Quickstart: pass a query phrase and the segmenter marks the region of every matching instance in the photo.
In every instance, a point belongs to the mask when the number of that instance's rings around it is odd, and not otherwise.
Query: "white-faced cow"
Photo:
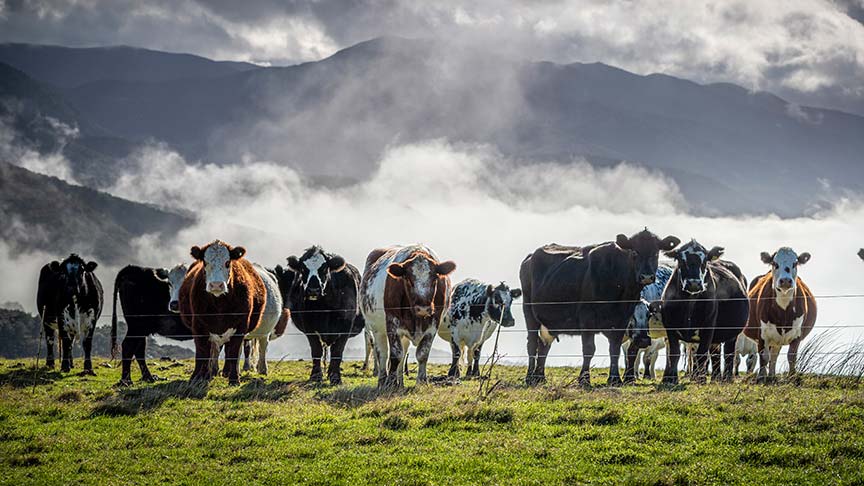
[[[111,335],[112,356],[116,354],[118,311],[118,295],[127,326],[127,331],[121,346],[121,374],[120,385],[131,385],[131,361],[136,359],[144,382],[152,382],[159,378],[150,372],[146,362],[146,345],[148,336],[154,334],[178,340],[190,340],[192,332],[183,322],[179,314],[178,294],[187,272],[187,265],[179,264],[171,269],[144,267],[129,265],[120,270],[115,278],[113,296],[113,307]]]
[[[221,346],[225,344],[225,371],[231,385],[239,384],[238,359],[244,336],[253,331],[260,325],[267,300],[267,291],[262,278],[250,262],[244,258],[246,251],[243,247],[232,247],[218,239],[202,248],[194,245],[190,252],[195,261],[190,268],[180,290],[179,306],[183,322],[193,331],[197,361],[190,381],[209,381],[218,372],[218,357]]]
[[[773,379],[776,374],[776,365],[782,346],[788,345],[788,361],[790,374],[794,374],[796,370],[797,354],[800,343],[813,329],[817,315],[817,308],[814,295],[798,275],[798,267],[808,262],[811,256],[807,253],[796,254],[791,248],[782,247],[773,254],[763,252],[761,256],[762,262],[771,266],[771,271],[754,281],[749,292],[751,304],[749,321],[744,332],[747,336],[757,342],[759,347],[760,365],[758,378],[763,380],[767,377]]]
[[[651,362],[652,368],[656,360],[659,350],[665,347],[665,332],[662,327],[659,309],[663,291],[673,271],[671,266],[665,263],[658,265],[654,282],[645,286],[640,293],[640,300],[636,305],[629,323],[622,347],[625,357],[625,382],[633,381],[638,373],[638,356],[644,354],[643,363]],[[653,368],[649,374],[646,368],[645,378],[654,378],[655,374]],[[628,375],[627,370],[633,370],[633,375]],[[632,342],[636,345],[627,344]]]
[[[722,379],[731,380],[736,339],[747,322],[749,305],[746,294],[746,280],[739,269],[734,263],[720,259],[724,251],[720,246],[707,250],[694,239],[676,250],[668,251],[665,255],[677,261],[677,266],[664,292],[661,312],[669,343],[663,382],[669,384],[678,384],[678,363],[681,351],[680,342],[698,343],[692,380],[699,383],[706,382],[709,353],[713,354],[711,372],[713,380],[721,379],[719,347],[711,347],[715,344],[723,344],[723,362]]]
[[[330,362],[327,368],[329,382],[334,385],[341,383],[341,364],[346,343],[350,337],[358,335],[364,328],[364,321],[359,309],[358,298],[360,274],[357,268],[338,255],[326,252],[318,245],[305,250],[301,257],[291,256],[287,259],[288,269],[278,265],[275,269],[286,305],[291,311],[291,320],[299,330],[305,334],[309,343],[312,357],[312,366],[310,381],[323,381],[322,362],[326,349],[330,348]]]
[[[466,279],[454,286],[451,294],[449,307],[443,318],[438,330],[438,335],[450,343],[452,352],[452,363],[447,376],[459,378],[459,360],[467,348],[467,367],[466,376],[480,376],[479,364],[482,345],[495,331],[500,323],[501,327],[512,327],[516,324],[510,309],[513,300],[522,296],[521,289],[510,289],[503,281],[498,285],[488,284],[475,279]]]
[[[59,332],[61,343],[61,371],[68,371],[73,367],[72,346],[76,338],[81,338],[84,352],[83,374],[95,375],[92,366],[91,357],[92,341],[97,321],[101,315],[103,303],[103,292],[101,284],[94,272],[97,266],[96,262],[86,262],[74,253],[61,262],[53,261],[41,268],[37,292],[37,308],[43,321],[48,350],[46,366],[54,368],[54,341],[55,331]]]
[[[746,361],[746,369],[748,374],[752,373],[755,369],[759,353],[758,349],[758,345],[755,340],[748,338],[743,332],[737,337],[736,344],[734,366],[734,375],[738,377],[740,363],[742,356]]]
[[[681,240],[671,235],[661,239],[646,229],[629,238],[621,233],[615,241],[581,247],[569,247],[552,244],[537,249],[522,262],[520,276],[525,301],[523,306],[528,332],[527,346],[529,361],[526,383],[532,386],[545,381],[545,363],[553,340],[559,335],[580,335],[582,340],[583,360],[579,381],[583,386],[590,385],[590,366],[595,350],[594,335],[600,331],[609,339],[610,363],[609,383],[615,385],[622,383],[618,366],[622,342],[642,289],[656,280],[659,250],[672,250]],[[635,375],[632,369],[624,373],[629,376]]]
[[[422,245],[411,245],[372,250],[367,259],[360,290],[361,306],[367,327],[373,335],[379,388],[394,388],[403,386],[404,359],[407,355],[409,342],[417,346],[416,355],[418,364],[417,383],[424,383],[427,379],[426,367],[431,346],[443,315],[449,306],[450,282],[448,275],[457,267],[452,261],[441,262],[432,250]]]

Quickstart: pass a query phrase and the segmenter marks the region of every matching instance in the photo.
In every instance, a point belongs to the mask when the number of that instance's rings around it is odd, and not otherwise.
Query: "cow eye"
[[[224,266],[226,267],[224,268],[230,268],[230,260],[228,261],[226,261]]]

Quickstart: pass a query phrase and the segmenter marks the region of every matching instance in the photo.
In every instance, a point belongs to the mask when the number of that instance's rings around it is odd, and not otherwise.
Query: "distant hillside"
[[[0,228],[0,238],[20,250],[39,250],[61,254],[68,253],[73,248],[79,252],[94,255],[107,263],[123,263],[130,253],[130,242],[134,237],[154,233],[171,234],[195,222],[194,216],[177,214],[146,205],[125,200],[84,187],[70,185],[56,178],[44,176],[4,162],[0,162],[0,218],[4,223]]]
[[[28,73],[39,81],[66,88],[100,80],[158,82],[186,78],[214,77],[257,68],[255,65],[239,62],[214,61],[194,55],[162,52],[125,46],[82,48],[9,43],[0,45],[0,61],[8,64]]]
[[[44,338],[40,341],[41,322],[38,316],[34,316],[21,311],[0,308],[0,358],[20,359],[25,358],[33,359],[36,355],[38,343],[40,362],[44,364],[46,353]],[[175,345],[160,345],[152,337],[148,337],[147,352],[149,358],[157,358],[168,357],[176,359],[186,359],[194,357],[194,352],[187,348]],[[94,356],[109,357],[111,348],[110,339],[110,329],[107,325],[95,329],[92,351]],[[73,356],[79,358],[84,355],[80,340],[73,347]],[[121,320],[118,324],[118,339],[122,341],[126,328],[125,323]],[[55,349],[55,356],[59,358],[59,351]]]

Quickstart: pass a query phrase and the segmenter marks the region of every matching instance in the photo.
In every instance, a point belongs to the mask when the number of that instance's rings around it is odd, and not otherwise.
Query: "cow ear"
[[[766,252],[761,252],[760,257],[761,257],[761,261],[766,264],[772,264],[773,262],[773,256]]]
[[[798,263],[802,265],[807,263],[810,260],[811,256],[808,252],[803,252],[805,253],[801,253],[798,257]]]
[[[616,243],[620,248],[625,249],[631,249],[631,247],[629,239],[626,235],[622,234],[618,234],[616,238]]]
[[[648,309],[651,314],[656,314],[660,312],[661,308],[661,302],[659,301],[653,301],[648,304]]]
[[[658,248],[662,251],[668,251],[673,249],[680,244],[680,239],[674,236],[670,235],[659,241]]]
[[[486,290],[486,295],[487,297],[491,297],[493,295],[494,291],[494,287],[490,284],[491,285],[487,285]]]
[[[396,279],[400,279],[404,276],[406,271],[404,267],[401,263],[391,263],[387,268],[387,273],[392,277]]]
[[[676,260],[677,260],[679,255],[677,250],[672,249],[674,250],[664,251],[663,254],[667,257]]]
[[[238,260],[243,257],[246,253],[246,249],[245,248],[241,246],[237,246],[237,247],[232,248],[229,253],[230,258],[233,260]]]
[[[161,281],[167,281],[169,272],[168,269],[162,268],[155,268],[157,269],[153,269],[153,273],[156,278]]]
[[[204,254],[203,256],[203,252],[200,247],[196,246],[193,246],[190,251],[190,254],[194,260],[203,260]]]
[[[97,262],[92,261],[85,263],[85,270],[89,272],[93,272],[98,266]]]
[[[343,270],[346,266],[346,262],[344,258],[340,256],[332,256],[328,262],[328,266],[331,272],[339,272]]]
[[[859,250],[858,255],[863,261],[864,259],[864,248],[863,248]]]
[[[58,272],[60,269],[60,262],[58,261],[51,261],[48,266],[51,271],[54,272]]]
[[[436,267],[436,273],[440,276],[446,276],[453,272],[456,268],[456,264],[452,261],[444,261],[446,262],[439,263]]]
[[[515,289],[511,289],[510,294],[512,299],[517,299],[521,297],[522,293],[521,289],[517,288]]]
[[[708,256],[708,261],[715,261],[719,259],[723,254],[724,253],[724,249],[723,247],[715,246],[708,253],[707,258]]]
[[[296,256],[292,255],[293,256],[288,257],[287,261],[289,267],[292,271],[299,272],[302,270],[302,265],[298,258]]]
[[[274,268],[273,272],[278,276],[276,277],[282,277],[284,274],[284,269],[281,265],[277,264]]]

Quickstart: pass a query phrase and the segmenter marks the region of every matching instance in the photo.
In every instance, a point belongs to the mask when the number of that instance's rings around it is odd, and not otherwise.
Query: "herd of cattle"
[[[341,363],[347,339],[364,331],[367,345],[365,369],[372,354],[380,388],[402,387],[409,344],[416,346],[418,384],[427,381],[427,360],[436,334],[450,343],[452,351],[451,377],[459,377],[461,356],[466,355],[468,376],[478,376],[481,347],[499,326],[514,327],[511,304],[521,297],[527,331],[528,369],[525,383],[533,385],[545,382],[545,367],[552,343],[561,335],[580,335],[583,355],[579,382],[588,385],[597,332],[609,339],[610,385],[636,381],[638,356],[643,355],[646,378],[654,378],[654,364],[660,349],[667,348],[663,383],[678,383],[682,343],[688,355],[688,368],[694,381],[704,383],[710,371],[711,380],[730,380],[738,371],[739,358],[746,355],[748,372],[752,372],[759,357],[759,378],[774,378],[781,347],[788,345],[789,372],[794,373],[799,345],[813,328],[817,313],[814,295],[798,275],[798,267],[808,262],[811,255],[784,247],[760,257],[770,270],[749,283],[735,263],[722,259],[723,247],[706,248],[694,240],[683,244],[673,235],[661,239],[646,229],[632,236],[618,235],[615,241],[578,247],[549,244],[527,255],[520,267],[521,290],[468,278],[452,287],[449,276],[457,268],[453,261],[441,261],[428,246],[414,245],[375,249],[369,254],[362,273],[342,257],[315,246],[287,259],[287,267],[264,268],[245,259],[246,250],[218,240],[190,250],[194,261],[170,269],[127,266],[117,274],[114,287],[112,321],[112,354],[117,351],[118,296],[128,328],[121,346],[121,384],[131,384],[131,362],[137,360],[144,382],[157,379],[146,366],[146,337],[155,334],[178,340],[194,340],[196,355],[192,381],[208,381],[218,373],[218,356],[224,347],[223,376],[238,384],[240,349],[246,349],[244,368],[267,374],[267,343],[285,333],[289,320],[308,338],[312,357],[311,381],[323,381],[322,361],[329,350],[328,380],[332,385],[341,383]],[[103,307],[102,285],[94,272],[97,265],[73,254],[61,262],[54,261],[41,268],[36,303],[45,329],[48,367],[54,367],[55,330],[60,336],[61,370],[72,369],[72,343],[80,337],[84,351],[84,373],[93,374],[91,352],[93,333]],[[622,349],[626,358],[623,379],[618,365]],[[674,263],[659,263],[661,252]]]

